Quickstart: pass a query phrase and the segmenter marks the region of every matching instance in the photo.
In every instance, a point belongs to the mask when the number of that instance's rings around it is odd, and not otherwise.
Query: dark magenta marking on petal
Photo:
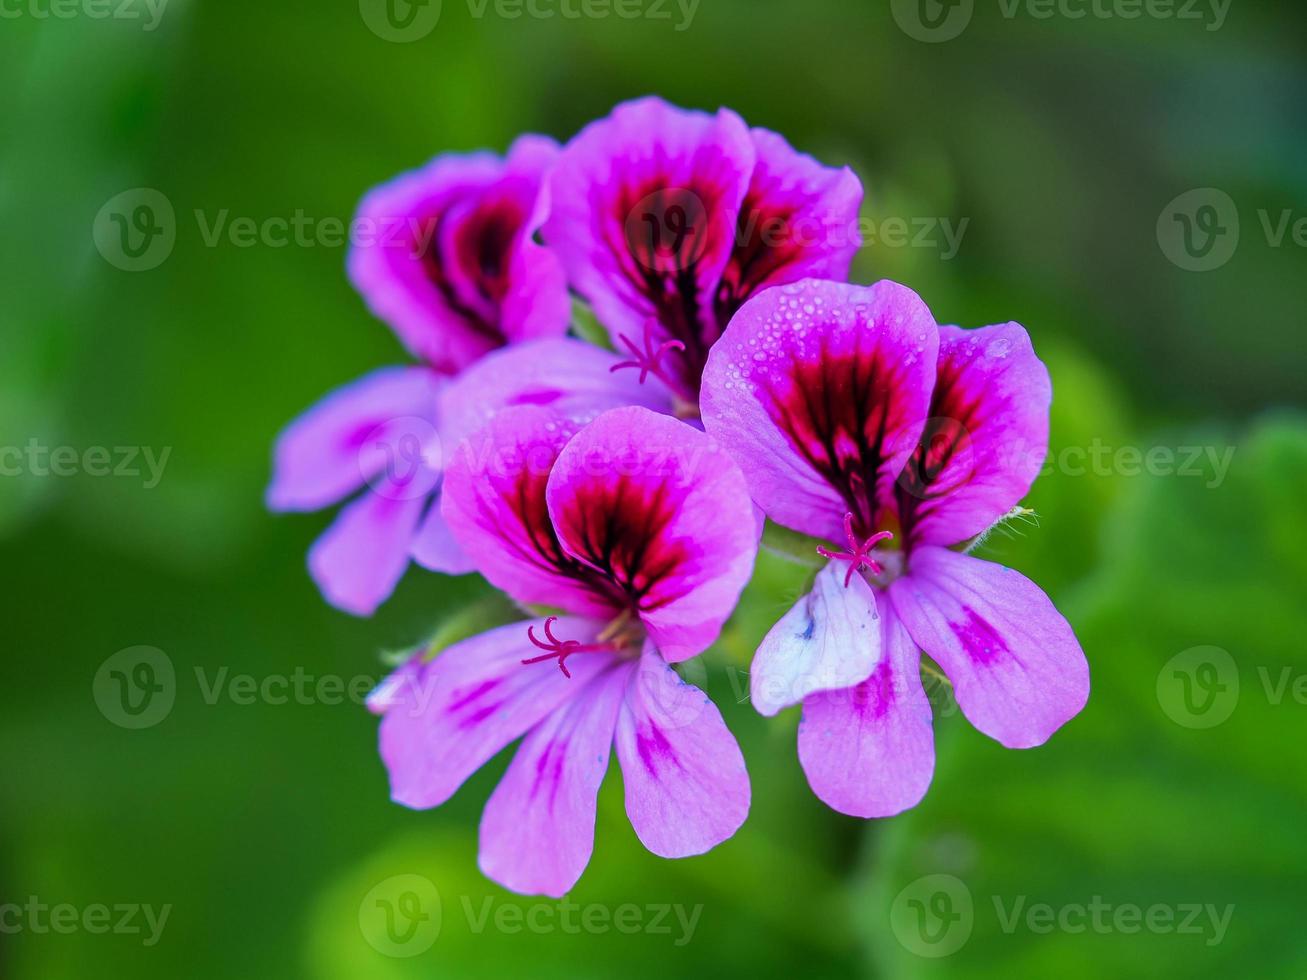
[[[677,572],[701,554],[692,541],[671,537],[667,530],[677,513],[679,498],[665,481],[652,485],[623,477],[610,481],[591,481],[579,487],[561,520],[566,521],[570,539],[577,542],[582,556],[624,600],[623,605],[633,605],[642,612],[654,611],[682,594],[676,583]]]
[[[550,741],[536,760],[536,770],[529,795],[533,798],[537,797],[543,781],[548,780],[550,784],[548,807],[552,811],[561,783],[568,742],[564,739]]]
[[[703,307],[713,297],[701,295],[699,265],[705,255],[718,254],[730,244],[715,239],[721,233],[710,217],[720,211],[724,190],[703,177],[690,188],[677,187],[668,175],[656,174],[625,187],[614,196],[608,234],[609,246],[618,257],[628,280],[655,308],[657,321],[668,339],[680,340],[685,349],[668,353],[668,358],[688,395],[697,398],[702,371],[711,345],[717,340],[726,324]],[[723,161],[728,173],[730,161]]]
[[[889,448],[885,444],[897,386],[892,377],[893,366],[869,351],[835,354],[823,353],[809,360],[791,362],[781,381],[766,383],[770,414],[797,452],[840,493],[853,517],[854,530],[861,536],[869,536],[876,528],[876,488]]]
[[[594,594],[612,603],[616,612],[625,607],[614,587],[601,572],[574,559],[563,550],[548,511],[546,489],[550,469],[539,465],[527,465],[514,474],[514,484],[504,488],[503,495],[506,505],[512,510],[524,529],[528,540],[529,548],[515,548],[524,559],[546,570],[571,578]]]
[[[356,427],[348,432],[341,441],[345,451],[357,451],[365,445],[369,438],[385,420],[358,423]]]
[[[937,367],[937,376],[927,423],[917,447],[897,481],[896,496],[899,519],[905,541],[910,542],[912,531],[934,508],[936,504],[967,484],[973,475],[973,464],[969,458],[972,451],[972,435],[978,428],[983,389],[959,383],[966,364],[942,358]]]
[[[1000,634],[989,624],[968,607],[963,607],[962,611],[966,618],[966,622],[959,624],[949,623],[950,628],[958,639],[967,655],[974,661],[980,664],[991,664],[1009,651]]]
[[[661,729],[651,723],[647,730],[637,732],[637,751],[649,775],[657,780],[660,768],[671,766],[680,767],[679,759],[673,747]]]
[[[853,700],[855,706],[862,717],[874,720],[884,717],[890,709],[894,700],[894,695],[891,666],[887,657],[879,663],[871,675],[854,689]]]
[[[762,287],[770,282],[802,253],[802,247],[794,238],[794,209],[770,206],[752,191],[745,198],[737,221],[735,244],[715,298],[715,311],[718,324],[726,325],[743,303]]]
[[[563,392],[553,389],[535,389],[519,392],[510,398],[508,404],[513,406],[522,405],[532,405],[543,406],[551,404],[563,397]]]
[[[481,682],[470,690],[457,692],[455,700],[451,702],[449,708],[450,712],[457,712],[496,688],[501,682],[501,678],[492,678]]]
[[[498,345],[506,343],[497,315],[509,288],[512,252],[528,214],[516,200],[507,195],[500,198],[475,202],[454,230],[451,254],[446,254],[443,245],[448,221],[453,221],[462,201],[451,202],[441,213],[428,216],[418,224],[419,231],[411,246],[414,254],[420,259],[426,278],[440,293],[447,306],[461,317],[471,329]],[[481,311],[469,305],[472,299],[461,297],[452,279],[455,267],[476,292]],[[495,311],[488,319],[485,310]]]
[[[469,730],[475,727],[490,717],[500,708],[502,703],[498,702],[480,708],[460,721],[459,725],[460,729]]]
[[[455,241],[459,261],[464,270],[472,273],[479,291],[484,298],[497,304],[507,295],[510,253],[519,232],[526,219],[526,215],[513,199],[503,199],[478,208],[456,232]]]

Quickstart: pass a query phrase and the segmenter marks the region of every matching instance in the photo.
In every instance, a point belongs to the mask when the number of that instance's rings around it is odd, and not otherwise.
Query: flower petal
[[[350,384],[337,389],[290,424],[278,438],[274,454],[274,476],[266,495],[268,508],[277,511],[313,511],[337,502],[383,469],[387,460],[386,448],[395,443],[397,437],[422,420],[434,424],[438,395],[444,381],[427,368],[391,367],[377,370]]]
[[[311,547],[308,558],[309,572],[329,603],[357,616],[369,616],[389,597],[408,566],[410,548],[426,503],[426,495],[413,493],[407,486],[391,482],[388,478],[378,478],[373,485],[343,509],[329,528]]]
[[[633,663],[613,664],[571,699],[538,724],[527,735],[486,806],[480,824],[479,866],[486,876],[519,894],[561,897],[575,885],[590,860],[594,845],[597,793],[607,771],[618,713]]]
[[[773,716],[784,708],[802,701],[814,691],[848,689],[869,676],[881,658],[881,633],[876,597],[863,576],[854,573],[845,587],[846,565],[833,561],[817,574],[812,590],[772,627],[759,646],[750,668],[750,689],[753,706],[764,716]]]
[[[717,296],[717,322],[724,328],[745,300],[768,286],[784,284],[806,278],[846,281],[852,259],[862,242],[856,225],[863,196],[862,184],[849,168],[829,168],[807,155],[796,152],[780,135],[758,127],[750,131],[758,156],[738,219],[735,245]]]
[[[449,458],[442,493],[442,513],[459,547],[473,559],[477,568],[491,583],[521,603],[546,605],[597,618],[610,617],[616,610],[616,597],[603,577],[565,552],[555,532],[546,501],[546,485],[558,457],[578,426],[545,407],[520,406],[500,411],[486,427],[459,444]]]
[[[464,575],[476,571],[475,562],[458,544],[443,514],[438,497],[430,505],[411,543],[410,556],[426,569],[449,575]]]
[[[731,252],[738,214],[755,164],[755,150],[746,125],[733,113],[724,109],[715,115],[679,109],[657,98],[645,98],[618,105],[609,116],[586,127],[564,148],[551,181],[552,210],[544,228],[545,239],[561,256],[572,286],[588,299],[617,344],[622,334],[639,341],[651,316],[656,322],[656,338],[681,340],[686,350],[668,355],[675,361],[687,397],[696,392],[704,357],[720,332],[713,309],[714,293]]]
[[[891,816],[915,806],[923,798],[934,772],[934,751],[930,704],[921,685],[918,648],[887,602],[882,602],[881,628],[883,656],[871,676],[853,688],[815,693],[805,700],[798,741],[800,761],[812,789],[820,799],[839,812],[865,818]]]
[[[752,572],[759,534],[744,478],[732,459],[706,435],[681,421],[634,406],[607,412],[579,432],[561,453],[547,483],[548,508],[560,542],[567,553],[613,584],[617,610],[634,605],[651,637],[670,661],[684,660],[701,652],[715,640]]]
[[[560,263],[532,240],[545,215],[544,180],[558,150],[548,138],[528,135],[517,140],[505,161],[490,153],[440,156],[422,169],[402,175],[366,194],[354,224],[358,230],[349,260],[349,276],[375,315],[390,325],[412,352],[443,372],[454,373],[504,343],[535,337],[562,335],[567,329],[569,304]]]
[[[430,663],[402,666],[369,700],[369,707],[383,714],[379,736],[380,752],[389,774],[393,800],[414,809],[434,808],[447,800],[467,778],[501,750],[584,689],[587,683],[612,662],[608,656],[580,655],[569,659],[570,680],[550,663],[522,664],[539,651],[528,639],[528,626],[540,633],[544,621],[511,623],[453,645]],[[562,618],[552,625],[556,635],[590,643],[600,627],[584,619]]]
[[[641,385],[630,371],[612,372],[621,359],[610,351],[568,337],[524,343],[494,352],[466,370],[443,391],[440,403],[442,439],[447,447],[454,447],[481,428],[501,409],[525,405],[543,406],[582,425],[604,411],[628,405],[642,405],[655,411],[671,412],[671,396],[664,385],[654,377]]]
[[[736,456],[749,480],[753,497],[773,521],[801,532],[843,542],[842,522],[846,513],[854,513],[856,530],[867,536],[878,529],[878,511],[891,496],[894,480],[916,445],[927,417],[938,351],[938,329],[927,307],[913,291],[886,280],[869,287],[808,280],[767,290],[745,303],[710,356],[704,377],[702,409],[706,429]]]
[[[1051,383],[1046,368],[1034,353],[1027,331],[1017,323],[1010,323],[968,331],[953,327],[942,327],[937,379],[928,422],[920,444],[897,482],[898,508],[905,538],[910,543],[952,545],[980,534],[1009,512],[1028,491],[1043,463],[1047,452]]]
[[[976,728],[1011,749],[1038,746],[1084,707],[1089,693],[1088,664],[1070,625],[1035,584],[1012,569],[930,545],[912,551],[909,574],[891,585],[890,593],[895,609],[918,645],[940,664],[952,682],[960,709]]]
[[[617,752],[623,774],[627,812],[638,837],[650,851],[662,857],[675,858],[702,854],[731,837],[748,816],[751,794],[748,776],[737,742],[724,723],[716,706],[701,690],[683,681],[649,645],[629,680],[616,731]]]

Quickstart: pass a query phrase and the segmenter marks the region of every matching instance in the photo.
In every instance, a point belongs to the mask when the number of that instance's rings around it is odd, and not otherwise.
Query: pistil
[[[871,552],[879,542],[893,538],[893,533],[888,531],[878,532],[860,543],[855,535],[853,528],[853,513],[848,513],[844,521],[844,528],[849,547],[849,551],[835,551],[818,545],[816,549],[818,553],[829,560],[840,560],[849,562],[849,567],[846,573],[844,584],[847,589],[853,576],[859,569],[866,568],[874,575],[882,575],[883,569],[879,562],[872,557]]]

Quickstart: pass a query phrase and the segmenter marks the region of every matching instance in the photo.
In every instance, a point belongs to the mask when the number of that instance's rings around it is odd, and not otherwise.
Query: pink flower
[[[390,325],[414,355],[440,373],[454,374],[496,348],[526,340],[562,336],[567,330],[571,310],[563,272],[556,257],[533,240],[549,211],[547,176],[559,153],[556,144],[545,136],[520,136],[504,159],[487,152],[442,155],[422,169],[401,175],[367,193],[356,218],[356,242],[347,261],[350,278],[375,315]]]
[[[292,423],[278,439],[267,503],[275,511],[311,511],[330,506],[361,490],[309,552],[309,570],[329,602],[355,615],[369,615],[391,594],[412,557],[430,569],[455,574],[471,570],[441,522],[438,502],[442,448],[458,437],[447,429],[441,406],[451,388],[450,378],[509,344],[562,336],[568,328],[569,301],[561,265],[532,238],[547,214],[546,176],[559,151],[550,139],[526,135],[515,142],[505,160],[488,153],[443,156],[370,192],[359,207],[349,273],[372,310],[389,324],[425,366],[384,368],[336,391]],[[504,355],[461,396],[448,395],[464,405],[477,400],[477,415],[531,393],[543,366],[560,370],[547,386],[559,398],[580,364],[598,375],[608,372],[618,360],[564,340],[550,340],[522,359]],[[623,385],[593,380],[606,393],[601,409],[631,402],[665,404],[666,393],[617,394]],[[528,374],[526,390],[512,390]]]
[[[628,373],[612,373],[617,356],[576,340],[563,338],[519,344],[488,355],[453,380],[421,367],[383,368],[336,392],[292,423],[276,441],[273,481],[266,495],[269,508],[279,511],[313,511],[355,495],[309,551],[309,571],[330,603],[354,615],[370,615],[393,591],[412,558],[426,568],[448,574],[465,574],[475,567],[451,535],[439,508],[443,465],[460,444],[499,409],[522,405],[547,405],[564,416],[582,423],[611,408],[637,403],[663,412],[670,409],[670,395],[661,384],[638,385]]]
[[[550,182],[553,207],[544,227],[544,238],[563,260],[570,282],[591,304],[617,346],[631,355],[631,367],[665,380],[679,398],[682,415],[696,412],[701,374],[708,352],[742,303],[763,288],[808,277],[843,278],[861,241],[855,227],[863,189],[851,170],[828,168],[793,150],[781,136],[763,129],[749,129],[739,116],[724,108],[715,115],[678,109],[655,97],[619,104],[607,118],[590,124],[565,147]]]
[[[547,604],[565,614],[499,628],[457,644],[429,663],[415,657],[377,690],[370,704],[381,715],[380,746],[395,801],[415,809],[445,803],[468,777],[512,741],[525,737],[480,821],[480,866],[486,875],[516,892],[561,896],[579,880],[593,849],[597,794],[614,742],[623,774],[628,815],[643,844],[661,857],[700,855],[733,835],[747,815],[751,791],[740,750],[711,701],[667,666],[699,654],[715,640],[752,571],[758,533],[743,476],[730,457],[699,430],[639,406],[608,411],[583,429],[546,408],[527,406],[504,410],[450,460],[443,499],[445,519],[454,536],[490,582],[523,604]]]
[[[756,708],[766,716],[803,701],[798,755],[815,794],[836,810],[863,817],[892,815],[919,803],[931,780],[934,758],[930,707],[919,678],[919,648],[931,656],[950,677],[961,712],[981,731],[1013,749],[1040,745],[1087,703],[1088,666],[1071,628],[1040,589],[1017,572],[954,550],[1002,520],[1026,493],[1046,456],[1051,383],[1022,326],[1012,323],[972,330],[938,326],[916,293],[888,281],[869,287],[808,281],[767,291],[744,305],[710,355],[704,377],[703,418],[707,431],[737,456],[747,476],[752,496],[769,517],[785,527],[840,543],[820,550],[831,561],[817,576],[812,590],[765,637],[751,667],[751,691]]]

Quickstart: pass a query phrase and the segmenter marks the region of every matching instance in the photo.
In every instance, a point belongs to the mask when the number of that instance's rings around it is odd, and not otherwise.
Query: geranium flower
[[[570,338],[523,343],[489,354],[453,380],[424,367],[392,367],[375,372],[333,394],[291,424],[278,439],[267,506],[277,511],[307,511],[323,508],[358,493],[309,551],[309,571],[330,603],[354,615],[370,615],[391,594],[412,558],[428,569],[449,574],[469,573],[475,566],[450,535],[438,502],[447,447],[456,446],[501,408],[524,404],[549,406],[561,415],[582,423],[611,408],[638,403],[663,412],[670,409],[670,395],[660,383],[639,385],[628,374],[611,372],[619,359],[611,353]]]
[[[641,407],[612,410],[582,429],[544,407],[506,409],[455,454],[447,471],[442,507],[452,533],[489,581],[523,604],[547,604],[564,614],[505,626],[454,645],[429,663],[416,656],[378,689],[370,704],[381,715],[380,747],[396,802],[419,810],[443,804],[468,777],[513,740],[526,736],[485,809],[480,827],[480,865],[485,875],[519,893],[561,896],[579,879],[593,851],[597,796],[614,742],[623,774],[627,813],[642,843],[660,857],[702,854],[731,836],[747,816],[751,791],[740,750],[713,703],[668,666],[701,653],[715,640],[753,569],[758,533],[743,476],[731,458],[698,429]]]
[[[1028,490],[1046,455],[1051,383],[1022,326],[1012,323],[972,330],[938,326],[916,293],[889,281],[866,287],[809,281],[766,291],[743,306],[709,358],[704,380],[703,418],[706,429],[741,461],[755,502],[780,525],[839,544],[819,549],[829,560],[810,591],[765,637],[752,663],[750,695],[765,716],[803,701],[798,755],[815,794],[838,811],[865,817],[890,815],[919,803],[931,779],[934,760],[931,711],[919,677],[919,650],[923,650],[949,675],[960,711],[982,732],[1011,748],[1039,746],[1087,703],[1088,664],[1070,626],[1039,588],[1017,572],[955,550],[1004,518]]]
[[[429,506],[440,479],[441,399],[451,377],[506,344],[564,335],[568,327],[570,302],[559,260],[532,239],[548,211],[546,176],[558,153],[557,145],[542,136],[525,136],[516,141],[505,159],[489,153],[440,156],[423,169],[403,175],[365,195],[356,218],[348,272],[373,312],[390,325],[424,366],[384,368],[336,391],[291,424],[278,440],[267,504],[274,511],[310,511],[328,507],[367,486],[311,549],[308,568],[328,601],[350,613],[368,616],[390,595],[412,557],[432,569],[456,574],[470,568],[443,531],[437,506]],[[588,353],[575,355],[606,372],[616,361],[599,363]]]
[[[551,179],[552,210],[544,227],[544,239],[561,257],[573,286],[589,301],[617,347],[630,354],[630,367],[664,380],[678,396],[681,415],[697,412],[701,373],[709,351],[741,304],[761,289],[807,277],[843,279],[861,242],[856,226],[863,188],[850,169],[831,169],[792,149],[781,136],[763,129],[749,129],[739,116],[724,108],[714,115],[680,109],[654,97],[618,105],[608,117],[590,124],[565,147]]]
[[[355,221],[355,242],[348,259],[349,277],[375,315],[391,326],[413,354],[436,371],[453,375],[496,348],[525,340],[562,336],[567,330],[571,307],[559,259],[533,239],[550,210],[547,177],[558,156],[558,145],[546,137],[526,134],[515,141],[505,159],[488,152],[442,155],[418,171],[407,173],[370,191],[361,202]]]

